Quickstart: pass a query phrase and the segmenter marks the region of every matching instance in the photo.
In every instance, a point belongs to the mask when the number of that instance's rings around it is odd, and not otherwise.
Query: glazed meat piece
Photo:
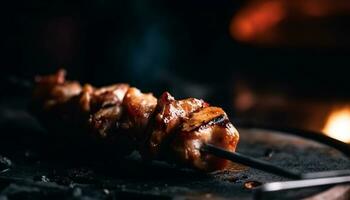
[[[116,84],[99,88],[95,88],[88,84],[84,85],[82,88],[79,83],[75,81],[67,81],[65,78],[66,74],[65,70],[60,69],[56,74],[44,76],[38,76],[35,78],[36,86],[33,93],[33,99],[36,101],[40,101],[40,103],[44,103],[45,107],[54,107],[58,103],[64,103],[67,105],[63,105],[68,109],[77,108],[82,112],[90,113],[95,112],[101,108],[119,104],[121,103],[127,90],[128,90],[129,86],[128,84]],[[66,110],[59,105],[60,109]]]
[[[150,137],[146,144],[146,147],[143,153],[144,157],[153,159],[160,156],[161,148],[162,145],[167,145],[167,142],[170,136],[183,120],[188,117],[191,113],[196,111],[201,108],[208,106],[208,104],[201,100],[195,98],[191,98],[180,100],[175,100],[168,92],[164,92],[159,99],[158,102],[153,123],[152,126],[149,127]]]
[[[43,76],[36,76],[35,78],[35,82],[39,83],[52,84],[63,84],[66,80],[65,81],[66,71],[64,69],[60,69],[54,74]]]
[[[90,117],[89,122],[90,127],[102,137],[106,137],[118,128],[117,125],[119,121],[122,114],[122,103],[125,95],[130,85],[124,84],[117,84],[99,89],[94,92],[91,102],[92,113]]]
[[[225,168],[229,161],[205,153],[201,151],[201,148],[204,143],[211,144],[229,151],[235,151],[239,139],[239,135],[237,131],[228,119],[227,115],[221,108],[215,107],[206,107],[197,112],[192,113],[190,117],[185,120],[177,134],[174,134],[174,138],[169,147],[169,151],[174,155],[179,162],[203,171],[210,171],[219,170]]]
[[[67,103],[72,111],[80,113],[84,115],[88,115],[91,111],[91,99],[92,99],[95,88],[88,84],[87,84],[85,85],[84,85],[81,92],[77,95],[71,98],[69,102],[67,102]]]
[[[122,105],[123,111],[123,115],[120,124],[120,128],[122,132],[127,134],[127,137],[129,137],[137,143],[138,145],[143,142],[146,138],[145,130],[148,125],[157,104],[157,99],[150,93],[144,93],[140,92],[137,88],[131,87],[133,88],[129,88],[124,98]]]
[[[51,124],[48,126],[58,127],[56,123],[64,118],[70,118],[67,106],[71,98],[79,94],[82,89],[79,83],[74,81],[65,81],[66,72],[62,69],[51,75],[43,76],[39,76],[35,77],[35,81],[36,85],[33,91],[32,100],[31,110],[37,117],[46,122],[46,124]]]
[[[72,114],[70,103],[71,99],[76,96],[80,93],[82,89],[79,83],[74,81],[68,81],[64,79],[66,74],[64,70],[59,70],[58,72],[52,75],[44,76],[39,76],[35,77],[35,82],[36,84],[32,96],[32,103],[30,107],[31,112],[40,120],[42,121],[44,126],[45,126],[51,130],[52,135],[71,135],[67,132],[73,132],[77,129],[70,125],[74,124],[71,119],[75,117]],[[68,131],[66,127],[71,127]],[[74,108],[75,111],[78,108]]]
[[[125,94],[129,87],[127,84],[116,84],[99,88],[95,88],[87,83],[82,88],[78,82],[64,80],[66,74],[64,70],[59,70],[56,74],[45,76],[40,76],[36,77],[37,84],[34,90],[33,98],[36,105],[33,110],[39,118],[50,121],[51,126],[58,130],[59,125],[53,122],[61,121],[75,131],[80,128],[82,132],[90,132],[97,133],[101,136],[105,136],[107,132],[120,116],[121,104]]]
[[[116,84],[104,87],[102,87],[94,91],[92,100],[91,105],[92,110],[95,111],[99,110],[99,109],[121,104],[123,100],[125,95],[129,88],[128,84],[119,83],[121,84]]]
[[[65,70],[60,69],[56,74],[45,76],[39,76],[35,77],[36,86],[33,92],[33,100],[36,105],[45,110],[51,110],[49,109],[57,104],[63,103],[72,97],[79,94],[82,88],[79,83],[74,81],[66,81],[65,78],[66,74]]]
[[[122,110],[120,105],[114,105],[114,106],[103,108],[98,111],[92,115],[91,116],[89,120],[89,124],[91,128],[95,133],[96,131],[100,137],[105,138],[115,131],[116,131],[117,127],[118,120],[120,119],[122,112],[121,113]]]
[[[109,86],[98,88],[97,89],[86,83],[82,89],[82,91],[77,95],[71,98],[67,103],[67,107],[76,113],[81,113],[85,115],[93,114],[99,110],[99,109],[121,104],[124,96],[129,86],[126,84],[117,84]]]

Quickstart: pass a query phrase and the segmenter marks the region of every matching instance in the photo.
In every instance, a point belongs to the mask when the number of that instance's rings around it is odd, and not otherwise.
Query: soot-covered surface
[[[0,199],[114,199],[183,199],[252,199],[254,190],[248,189],[243,185],[258,185],[265,182],[285,180],[281,177],[238,165],[234,165],[229,169],[209,174],[204,174],[186,169],[181,169],[175,166],[170,166],[162,162],[142,163],[138,158],[137,154],[123,160],[119,160],[114,157],[114,152],[99,153],[98,149],[90,149],[77,145],[73,149],[66,145],[65,140],[59,141],[50,141],[50,134],[41,128],[35,120],[23,110],[1,109],[0,156]],[[240,130],[241,139],[238,148],[239,152],[258,158],[267,160],[275,164],[289,169],[307,172],[350,168],[350,161],[338,151],[311,141],[273,131],[257,129],[238,129]]]

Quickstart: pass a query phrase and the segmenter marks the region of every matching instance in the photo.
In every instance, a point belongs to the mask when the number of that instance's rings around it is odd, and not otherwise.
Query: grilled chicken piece
[[[219,170],[225,168],[229,161],[205,153],[201,151],[201,148],[204,143],[211,144],[229,151],[235,151],[239,138],[238,132],[230,122],[225,112],[221,108],[215,107],[206,107],[197,112],[192,113],[190,117],[183,122],[181,130],[176,134],[174,134],[174,138],[169,146],[171,154],[173,154],[180,163],[205,171],[210,171]]]
[[[69,115],[70,112],[67,113],[67,109],[68,101],[73,97],[79,94],[82,89],[79,83],[74,81],[66,81],[65,77],[66,75],[66,71],[61,69],[55,74],[44,76],[39,76],[35,77],[36,86],[34,89],[33,94],[32,111],[42,120],[48,122],[47,124],[51,124],[51,126],[56,122]]]
[[[145,141],[146,137],[145,131],[147,127],[157,104],[157,99],[150,93],[144,93],[140,92],[137,88],[131,87],[133,88],[129,88],[125,96],[122,104],[123,112],[123,116],[120,122],[120,130],[125,134],[138,145],[139,145]]]
[[[96,90],[95,91],[93,95],[91,106],[91,107],[93,111],[112,106],[121,104],[123,100],[125,95],[129,88],[129,84],[116,84],[100,88]]]
[[[89,122],[90,127],[102,137],[104,138],[108,136],[108,134],[109,134],[117,129],[117,123],[121,116],[122,112],[121,113],[122,110],[120,105],[117,105],[106,108],[103,108],[98,111],[90,117]]]
[[[146,143],[146,147],[143,152],[143,156],[147,159],[151,159],[158,158],[161,151],[161,146],[164,145],[166,146],[170,136],[183,120],[187,118],[191,113],[196,111],[201,108],[208,106],[209,105],[202,100],[191,98],[180,100],[175,100],[168,92],[164,92],[159,99],[155,113],[157,113],[154,118],[153,124],[148,128],[151,130],[146,132],[151,132],[148,140]]]
[[[129,87],[129,85],[125,84],[116,84],[109,86],[98,88],[97,89],[88,84],[85,84],[80,94],[73,97],[71,101],[66,104],[72,104],[72,107],[79,108],[78,112],[84,112],[82,113],[92,114],[103,108],[105,108],[121,104],[123,100],[125,94]]]
[[[81,92],[77,95],[71,98],[67,104],[71,107],[68,109],[74,110],[74,112],[78,112],[82,114],[87,115],[91,112],[91,102],[95,88],[92,86],[88,84],[84,85]]]
[[[79,83],[74,81],[66,81],[65,78],[66,74],[65,70],[60,69],[56,74],[45,76],[39,76],[35,77],[36,86],[33,92],[33,96],[34,104],[38,107],[44,110],[49,110],[57,104],[63,103],[72,97],[79,94],[82,89]]]
[[[56,74],[45,76],[39,76],[35,77],[36,86],[33,91],[32,98],[31,111],[42,121],[44,126],[45,126],[51,130],[53,136],[57,136],[62,137],[62,135],[68,136],[72,135],[71,132],[75,132],[78,128],[71,126],[77,124],[71,120],[72,118],[79,119],[79,117],[72,116],[73,110],[77,110],[76,106],[71,106],[71,99],[76,96],[82,91],[82,87],[78,82],[65,80],[66,71],[60,69]],[[70,127],[68,131],[66,127]]]
[[[122,112],[122,103],[125,95],[130,85],[124,84],[116,84],[111,86],[101,88],[95,91],[92,98],[90,107],[92,107],[91,115],[89,121],[90,128],[91,128],[101,136],[106,137],[118,128],[117,125],[120,119]]]
[[[54,74],[42,76],[36,76],[35,78],[35,82],[39,83],[54,84],[62,84],[66,81],[65,76],[66,78],[66,71],[64,69],[60,69]]]
[[[37,105],[41,105],[42,108],[36,106],[35,111],[42,118],[50,118],[52,122],[50,124],[55,121],[63,121],[72,128],[75,127],[80,127],[84,131],[98,132],[98,135],[105,136],[113,123],[115,123],[120,117],[121,104],[125,94],[129,87],[127,84],[116,84],[109,86],[99,88],[95,88],[88,84],[81,87],[79,83],[72,81],[66,81],[65,76],[66,74],[64,70],[59,70],[56,74],[45,76],[40,76],[36,77],[37,86],[34,91],[33,98]]]

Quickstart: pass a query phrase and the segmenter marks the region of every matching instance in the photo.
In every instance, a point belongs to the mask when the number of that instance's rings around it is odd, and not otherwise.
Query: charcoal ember
[[[262,185],[262,183],[258,181],[246,181],[243,186],[244,186],[244,188],[249,190],[253,189]]]
[[[13,165],[11,160],[6,157],[0,155],[0,172],[4,170],[10,169],[12,166]]]

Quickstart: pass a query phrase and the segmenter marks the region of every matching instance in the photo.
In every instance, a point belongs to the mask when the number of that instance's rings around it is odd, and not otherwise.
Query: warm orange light
[[[324,133],[331,137],[347,143],[350,143],[350,108],[342,108],[344,109],[340,109],[333,111],[329,117],[323,130]]]
[[[257,36],[264,33],[277,24],[285,17],[284,7],[283,6],[283,2],[276,0],[271,1],[259,1],[259,3],[254,4],[238,12],[231,22],[230,27],[230,32],[235,39],[243,41],[248,41],[256,39]]]

